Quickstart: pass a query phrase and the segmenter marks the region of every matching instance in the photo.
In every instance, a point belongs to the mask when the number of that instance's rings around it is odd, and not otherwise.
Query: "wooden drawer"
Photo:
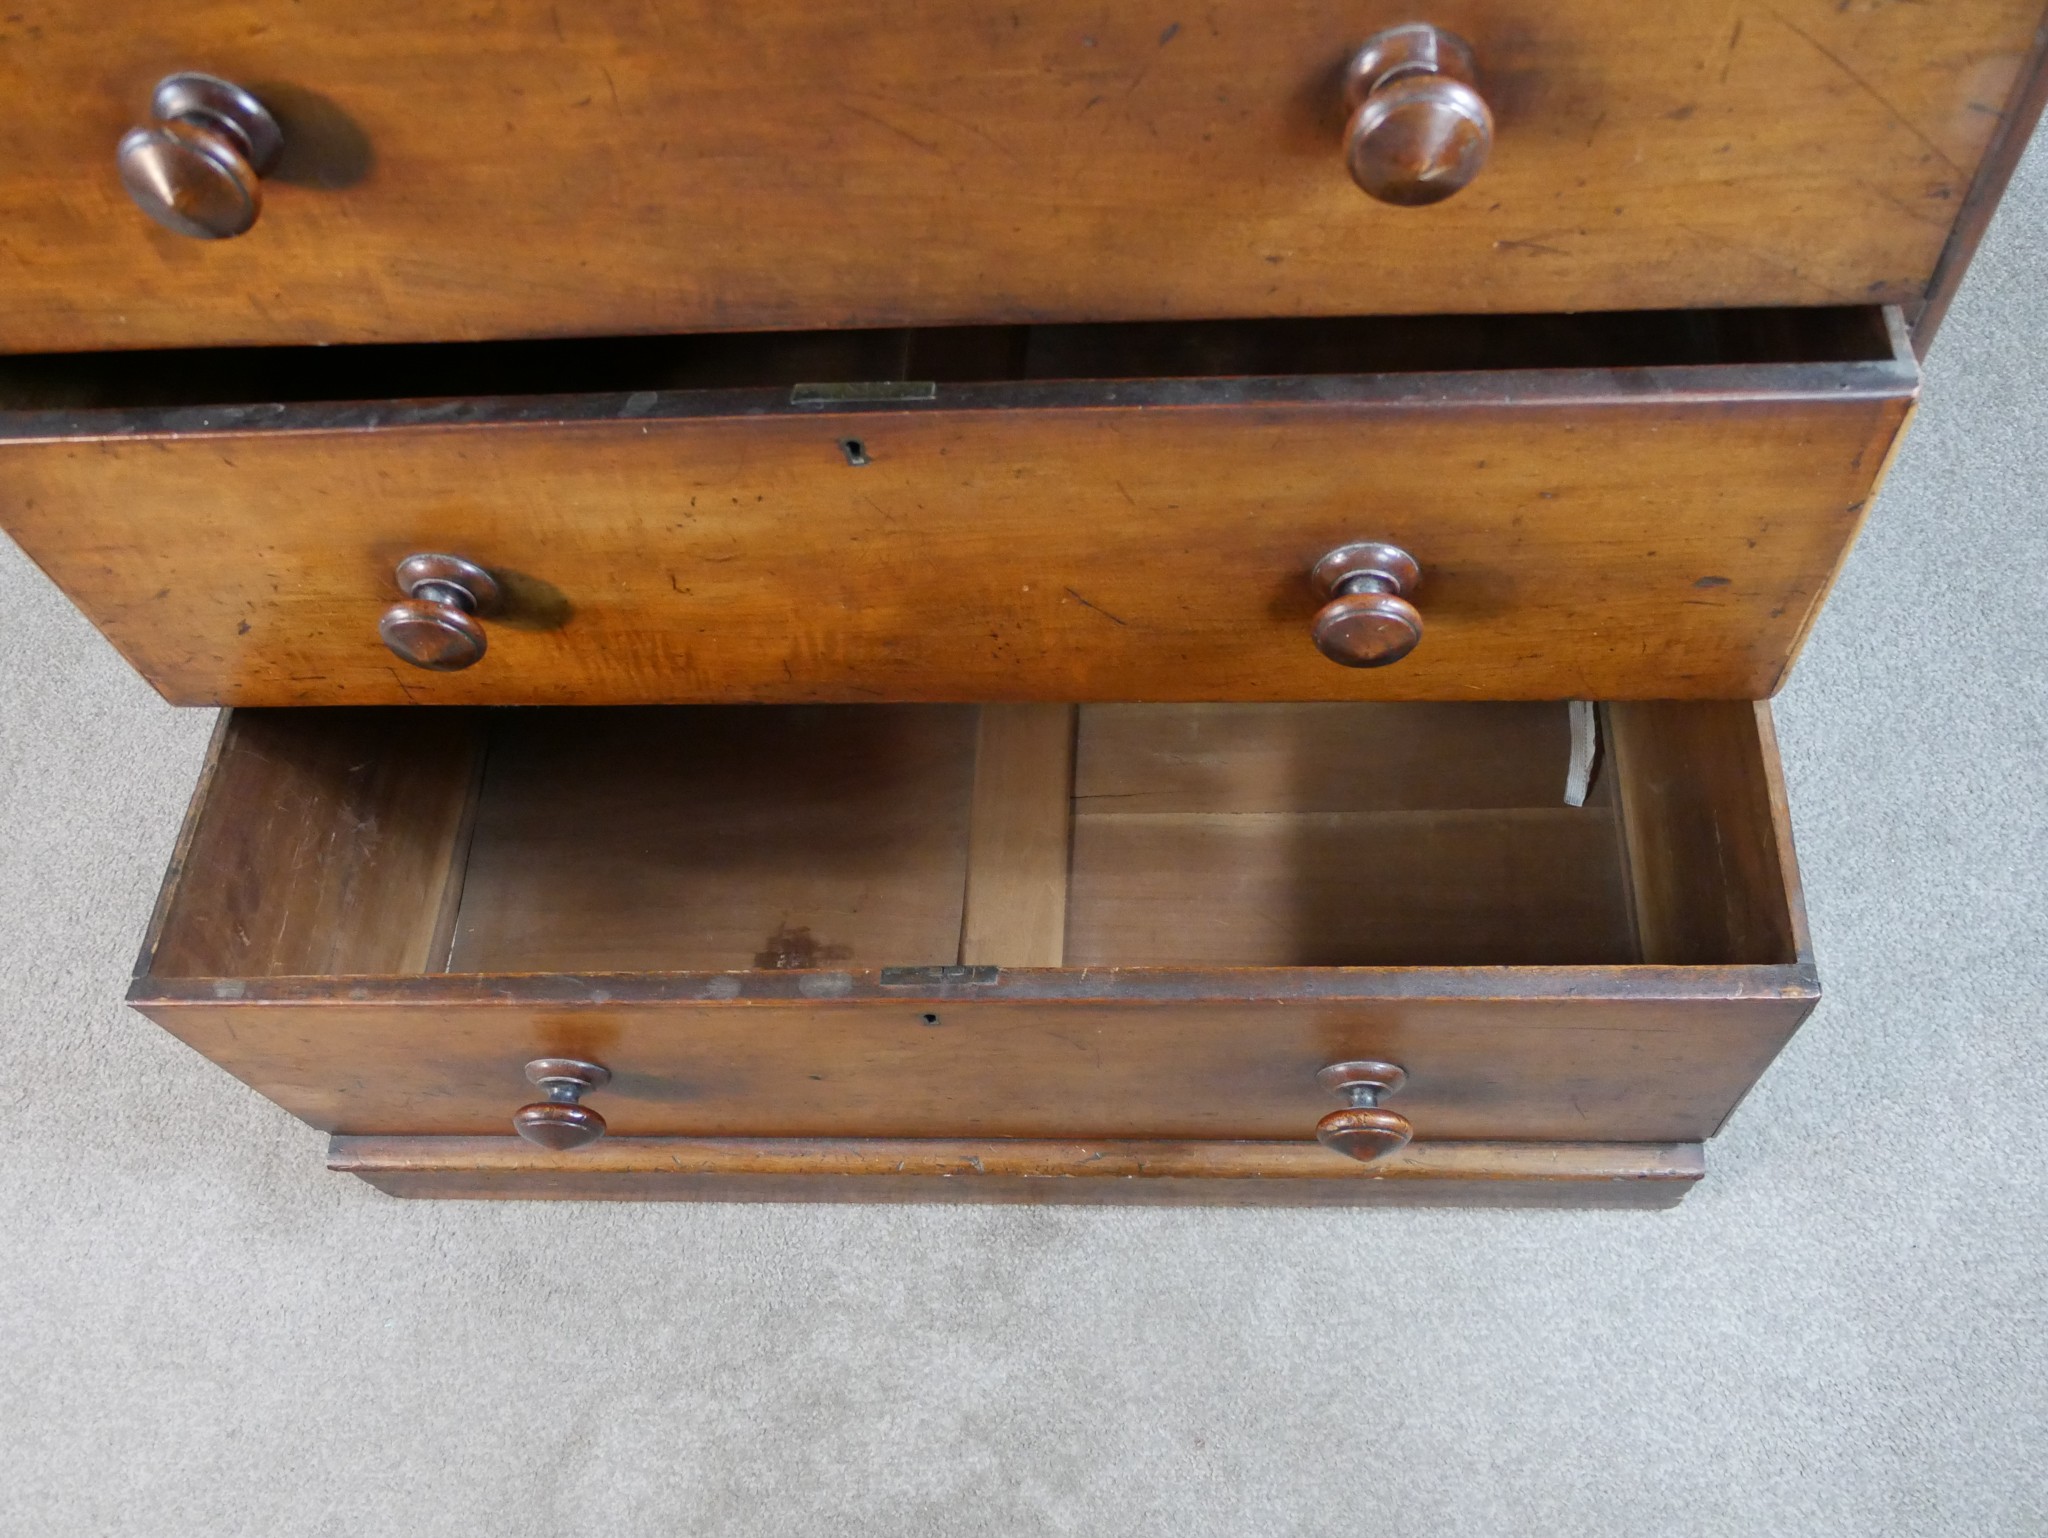
[[[993,1194],[1073,1196],[1234,1191],[1262,1199],[1380,1199],[1464,1180],[1578,1200],[1669,1201],[1698,1171],[1694,1144],[1713,1133],[1817,998],[1765,708],[1740,701],[1583,706],[1510,704],[713,707],[574,711],[240,710],[224,718],[130,997],[150,1017],[300,1117],[339,1134],[337,1161],[401,1190],[581,1194],[854,1191],[958,1178],[986,1153]],[[1407,1081],[1385,1104],[1412,1123],[1415,1143],[1386,1164],[1357,1163],[1315,1145],[1319,1120],[1342,1108],[1317,1071],[1358,1058],[1397,1064]],[[535,1096],[521,1069],[538,1058],[585,1059],[611,1074],[586,1100],[611,1129],[596,1151],[543,1152],[508,1136],[514,1110]],[[1590,796],[1566,805],[1573,714],[1605,723]]]
[[[277,705],[409,703],[1765,697],[1779,685],[1871,496],[1918,386],[1893,310],[1852,309],[1505,319],[1411,319],[945,331],[13,359],[0,379],[0,522],[172,702]],[[1393,667],[1338,667],[1310,641],[1326,598],[1310,577],[1324,553],[1356,541],[1392,542],[1419,562],[1422,643]],[[460,557],[496,574],[504,605],[479,623],[488,651],[460,672],[408,666],[379,640],[402,560],[419,552]]]
[[[20,350],[1278,314],[1565,310],[1917,300],[1925,287],[2033,42],[2041,0],[1914,5],[1792,0],[1772,11],[1590,0],[1443,0],[1421,16],[1467,38],[1495,124],[1493,155],[1470,190],[1430,209],[1374,203],[1345,174],[1343,68],[1368,36],[1417,14],[1382,0],[1220,0],[1197,13],[1045,0],[1010,5],[715,3],[449,8],[360,0],[309,0],[256,25],[246,4],[205,0],[173,7],[58,0],[1,21],[0,346]],[[169,234],[130,204],[116,170],[115,143],[150,118],[153,85],[185,69],[232,77],[270,106],[284,142],[251,233],[215,243]]]

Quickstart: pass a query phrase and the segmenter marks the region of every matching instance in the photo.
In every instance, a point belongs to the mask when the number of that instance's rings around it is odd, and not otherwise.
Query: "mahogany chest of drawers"
[[[1073,5],[514,4],[472,14],[375,3],[94,9],[63,0],[0,21],[0,523],[170,702],[226,706],[131,987],[137,1009],[332,1138],[331,1164],[402,1196],[1671,1204],[1702,1174],[1702,1148],[1818,999],[1767,705],[1817,616],[1910,417],[1925,348],[2042,104],[2041,0],[1731,6],[1452,0],[1421,15],[1369,1],[1233,0],[1188,12]]]

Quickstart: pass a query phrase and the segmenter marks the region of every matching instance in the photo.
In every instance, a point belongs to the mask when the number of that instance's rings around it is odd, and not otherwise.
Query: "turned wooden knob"
[[[501,601],[501,587],[486,570],[462,558],[443,554],[413,554],[400,562],[396,572],[398,586],[407,598],[386,610],[379,622],[379,634],[392,653],[414,666],[435,671],[456,671],[473,665],[485,655],[488,638],[475,616],[496,613]]]
[[[602,1115],[580,1104],[581,1095],[604,1086],[612,1077],[607,1069],[595,1063],[565,1058],[543,1058],[527,1063],[524,1076],[545,1093],[547,1100],[521,1107],[512,1118],[516,1132],[529,1141],[549,1150],[565,1151],[589,1145],[603,1136],[608,1128]]]
[[[1399,547],[1374,541],[1343,545],[1322,557],[1311,571],[1311,582],[1318,594],[1327,600],[1313,620],[1312,633],[1316,646],[1327,658],[1342,665],[1361,668],[1385,666],[1403,659],[1422,640],[1422,616],[1407,596],[1419,586],[1421,571],[1415,559]]]
[[[121,180],[135,202],[158,223],[175,233],[201,239],[220,239],[240,235],[252,227],[261,209],[260,179],[280,155],[284,143],[277,123],[257,99],[233,83],[205,74],[188,72],[171,75],[159,82],[153,94],[154,124],[129,131],[118,144],[117,157]]]
[[[1449,197],[1470,183],[1487,160],[1493,137],[1492,112],[1476,88],[1476,67],[1471,47],[1456,35],[1419,23],[1394,27],[1371,38],[1351,62],[1346,74],[1346,104],[1352,111],[1346,131],[1346,158],[1352,177],[1363,190],[1379,201],[1402,206],[1428,205]]]
[[[1364,1060],[1335,1064],[1318,1071],[1318,1083],[1347,1102],[1347,1108],[1327,1114],[1316,1126],[1317,1139],[1327,1147],[1361,1162],[1370,1162],[1392,1154],[1412,1141],[1413,1127],[1399,1114],[1379,1109],[1379,1100],[1397,1093],[1407,1078],[1403,1069],[1387,1062]]]

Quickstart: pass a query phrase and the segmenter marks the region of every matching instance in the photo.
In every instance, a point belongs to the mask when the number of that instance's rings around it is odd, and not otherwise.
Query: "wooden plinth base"
[[[1373,1165],[1357,1164],[1312,1143],[1127,1141],[611,1138],[573,1153],[549,1153],[514,1138],[338,1136],[330,1144],[329,1168],[359,1176],[389,1195],[434,1199],[1060,1203],[1228,1205],[1427,1205],[1661,1209],[1675,1205],[1705,1172],[1700,1145],[1482,1142],[1417,1144]]]

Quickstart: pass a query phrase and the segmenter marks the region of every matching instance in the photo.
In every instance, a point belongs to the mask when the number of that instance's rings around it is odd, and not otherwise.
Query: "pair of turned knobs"
[[[1352,667],[1380,667],[1404,658],[1422,638],[1422,620],[1409,597],[1420,583],[1420,566],[1405,550],[1382,542],[1358,542],[1337,548],[1315,563],[1310,582],[1325,601],[1311,625],[1315,645],[1330,660]],[[487,570],[462,558],[444,554],[414,554],[401,561],[395,573],[403,598],[386,610],[379,623],[380,637],[395,655],[417,667],[435,671],[458,671],[480,661],[487,649],[487,636],[478,619],[501,609],[502,588]]]
[[[1319,1085],[1348,1102],[1346,1108],[1328,1114],[1316,1125],[1316,1138],[1328,1148],[1362,1162],[1372,1162],[1398,1151],[1412,1139],[1413,1127],[1402,1115],[1382,1109],[1379,1101],[1398,1092],[1407,1078],[1401,1067],[1374,1059],[1331,1064],[1316,1075]],[[605,1136],[607,1128],[603,1115],[580,1103],[583,1095],[608,1085],[612,1075],[603,1065],[571,1058],[543,1058],[527,1063],[524,1074],[547,1098],[519,1109],[513,1117],[514,1129],[526,1140],[551,1151],[568,1151],[586,1146]]]
[[[1392,205],[1417,206],[1442,201],[1469,183],[1487,159],[1493,136],[1492,114],[1477,90],[1473,51],[1462,39],[1419,22],[1396,27],[1372,37],[1351,61],[1345,75],[1345,160],[1355,183],[1374,198]],[[153,124],[131,130],[118,144],[120,178],[135,201],[159,224],[188,238],[223,239],[246,233],[255,223],[261,208],[261,177],[275,165],[285,145],[280,127],[268,109],[246,89],[211,75],[187,71],[161,80],[153,94]]]

